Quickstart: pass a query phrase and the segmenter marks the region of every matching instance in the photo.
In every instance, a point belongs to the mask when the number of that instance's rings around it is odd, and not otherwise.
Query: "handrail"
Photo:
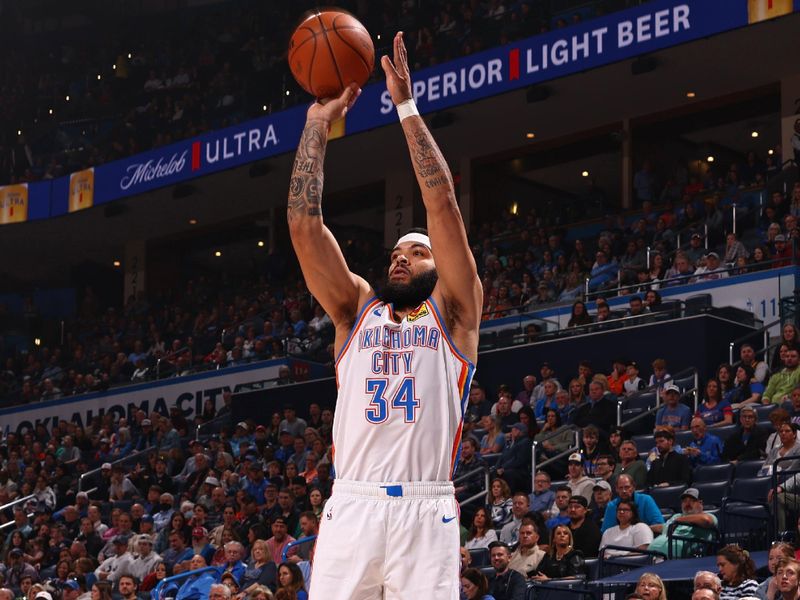
[[[573,446],[541,462],[537,468],[541,468],[554,462],[559,459],[569,455],[574,452],[579,451],[580,447],[580,430],[576,428],[574,432],[575,437]],[[531,478],[531,489],[535,489],[534,484],[535,475],[537,471],[536,453],[538,442],[534,441],[532,445],[531,454],[532,459]]]
[[[166,585],[175,581],[185,579],[191,576],[198,575],[205,572],[212,571],[219,573],[219,567],[208,566],[198,569],[185,572],[165,578],[157,584],[152,593],[153,597],[159,600],[161,599],[161,594]]]
[[[226,415],[217,416],[209,421],[203,423],[199,423],[196,427],[195,436],[195,440],[199,441],[200,437],[200,431],[204,428],[212,425],[218,422],[229,419],[231,417],[230,413]]]
[[[316,540],[317,535],[308,536],[299,538],[294,541],[289,543],[284,549],[281,556],[281,562],[286,561],[288,555],[288,551],[293,547],[301,544]]]
[[[0,512],[1,512],[16,505],[27,501],[36,497],[35,494],[30,494],[30,495],[17,499],[0,506]]]
[[[183,353],[190,350],[188,346],[184,346],[176,351],[171,351],[163,356],[158,358],[156,364],[156,380],[160,379],[160,369],[162,361],[169,358]]]
[[[155,446],[150,448],[144,449],[133,453],[109,463],[113,466],[120,463],[129,461],[133,458],[156,451],[158,450]],[[101,466],[80,475],[78,483],[78,492],[83,491],[82,488],[84,478],[89,476],[94,475],[102,470]]]
[[[459,505],[463,507],[482,497],[486,497],[487,501],[490,490],[490,472],[488,466],[482,466],[461,475],[452,481],[454,485],[480,471],[484,472],[484,490],[477,493],[459,502]]]
[[[0,531],[2,531],[6,529],[12,527],[10,526],[15,525],[15,521],[12,520],[0,525]],[[35,513],[28,513],[27,516],[29,519],[35,516]]]
[[[777,324],[781,323],[782,319],[779,318],[769,323],[764,325],[759,329],[746,334],[729,342],[729,362],[732,366],[734,362],[733,357],[734,347],[751,338],[761,333],[765,334],[765,343],[762,350],[767,350],[770,345],[768,342],[769,337],[768,330]]]

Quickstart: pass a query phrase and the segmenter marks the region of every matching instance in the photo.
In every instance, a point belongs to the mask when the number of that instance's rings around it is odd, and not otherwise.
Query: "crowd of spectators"
[[[4,26],[15,33],[15,43],[6,44],[0,70],[3,139],[0,143],[0,184],[51,178],[174,142],[306,101],[306,96],[291,78],[286,60],[289,35],[305,10],[317,7],[314,2],[236,0],[163,13],[126,14],[127,5],[82,16],[81,26],[75,26],[68,5],[48,7],[48,11],[63,12],[65,26],[60,30],[19,36],[28,20],[38,18],[13,4],[4,7]],[[599,0],[567,17],[551,16],[546,2],[495,0],[373,2],[350,0],[337,3],[357,16],[372,34],[378,54],[387,52],[387,42],[398,29],[405,32],[412,67],[416,69],[518,39],[633,4],[627,0]]]

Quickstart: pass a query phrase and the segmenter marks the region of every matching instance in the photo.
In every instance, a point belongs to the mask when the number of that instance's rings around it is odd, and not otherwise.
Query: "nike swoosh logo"
[[[443,516],[442,518],[442,522],[446,524],[456,519],[456,516],[448,517]]]

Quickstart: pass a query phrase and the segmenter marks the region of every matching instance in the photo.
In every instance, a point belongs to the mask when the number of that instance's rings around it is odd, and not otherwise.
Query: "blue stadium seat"
[[[769,414],[779,406],[776,404],[770,404],[768,405],[759,405],[755,407],[758,422],[769,422]]]
[[[629,398],[628,399],[626,408],[648,410],[656,405],[656,392],[645,392],[643,393],[634,395]]]
[[[708,431],[713,434],[720,438],[723,442],[729,438],[737,429],[739,425],[735,424],[726,425],[718,427],[709,428]]]
[[[707,312],[708,309],[712,307],[712,298],[711,294],[705,293],[703,294],[698,294],[687,297],[684,301],[684,316],[691,316]]]
[[[736,464],[735,473],[735,479],[744,478],[749,478],[756,477],[759,471],[763,465],[763,461],[759,460],[750,460],[746,461],[742,461]]]
[[[685,447],[690,444],[693,439],[692,432],[689,430],[684,430],[680,431],[675,431],[675,446],[680,445],[681,447]]]
[[[693,481],[696,483],[724,481],[729,483],[733,476],[735,465],[728,463],[713,465],[702,465],[695,468],[693,472]]]
[[[693,374],[688,376],[674,379],[673,383],[680,388],[680,390],[684,393],[688,390],[694,388],[694,378]]]
[[[692,485],[700,492],[700,496],[705,506],[721,506],[724,498],[728,495],[729,486],[730,484],[728,480],[712,481],[696,482]]]
[[[648,434],[644,435],[634,435],[631,439],[636,445],[638,453],[647,452],[654,447],[655,443],[654,438],[652,434]]]
[[[681,494],[686,490],[687,486],[683,485],[676,485],[672,486],[651,488],[647,493],[651,495],[660,509],[668,509],[674,512],[679,512],[681,509]]]
[[[471,567],[478,568],[490,565],[490,551],[486,548],[469,549],[469,553],[471,557]]]
[[[729,501],[743,501],[751,503],[766,503],[768,491],[771,486],[771,477],[742,477],[737,474],[736,478],[733,480],[728,497]]]

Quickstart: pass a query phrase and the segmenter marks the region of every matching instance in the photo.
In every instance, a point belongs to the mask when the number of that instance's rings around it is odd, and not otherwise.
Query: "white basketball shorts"
[[[335,480],[332,497],[325,504],[314,556],[309,600],[459,600],[459,515],[452,482],[377,483]]]

